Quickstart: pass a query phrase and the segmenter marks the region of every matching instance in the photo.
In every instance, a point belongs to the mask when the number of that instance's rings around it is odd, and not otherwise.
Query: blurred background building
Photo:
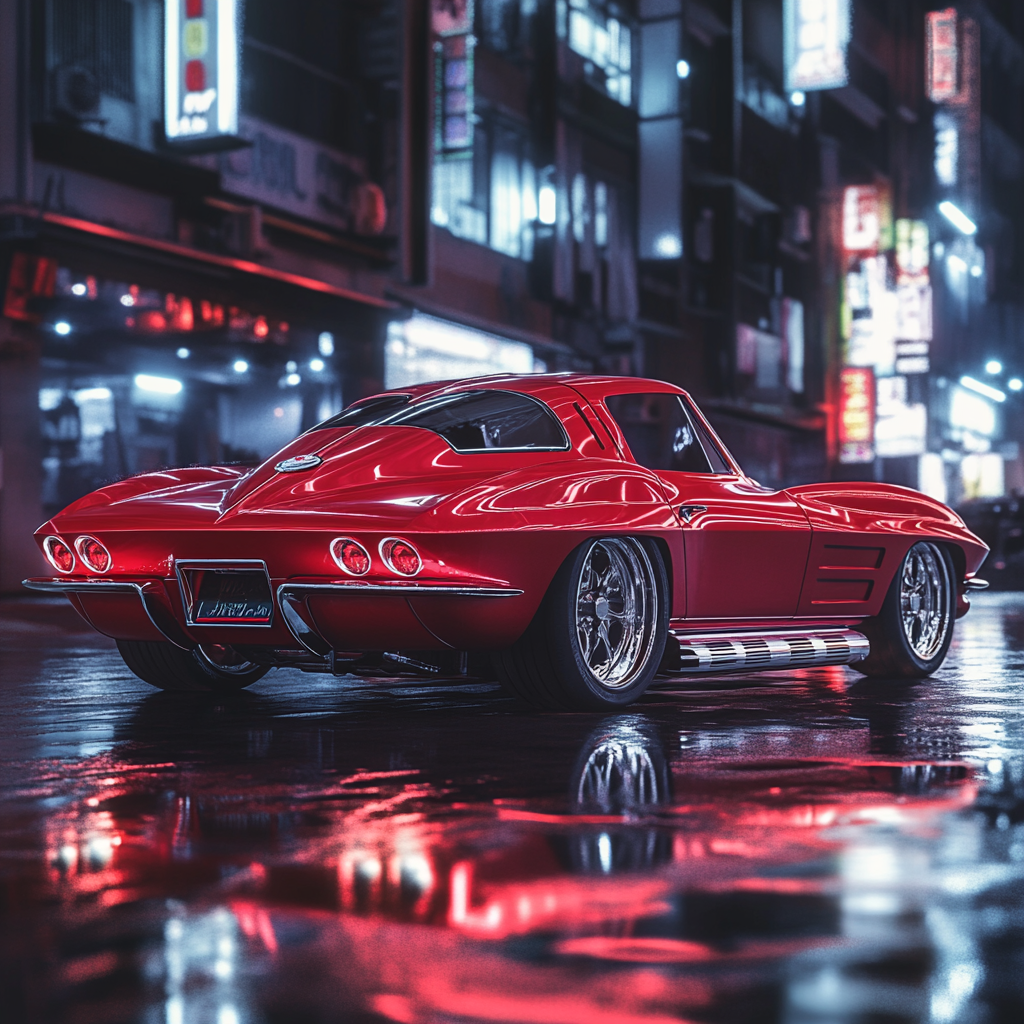
[[[831,477],[907,483],[956,504],[1022,489],[1024,221],[1024,6],[1009,0],[969,0],[949,6],[913,0],[214,0],[0,0],[0,590],[38,569],[27,536],[48,515],[102,483],[128,474],[197,462],[256,462],[340,406],[388,386],[485,373],[575,369],[664,377],[690,389],[751,475],[770,486]]]

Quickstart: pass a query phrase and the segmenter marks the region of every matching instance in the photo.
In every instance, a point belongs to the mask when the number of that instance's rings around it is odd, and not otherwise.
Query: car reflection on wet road
[[[339,679],[282,671],[237,696],[196,701],[154,692],[128,674],[112,646],[54,603],[21,601],[0,604],[0,785],[0,966],[4,1020],[166,1024],[349,1021],[629,1024],[670,1022],[989,1022],[1024,1018],[1024,595],[984,595],[958,627],[950,659],[936,678],[918,683],[867,681],[843,668],[660,683],[626,714],[613,716],[524,712],[489,682]]]

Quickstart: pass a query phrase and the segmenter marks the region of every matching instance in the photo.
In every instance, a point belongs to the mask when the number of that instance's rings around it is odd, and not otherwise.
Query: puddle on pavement
[[[303,696],[286,688],[198,706],[160,695],[143,697],[112,724],[110,747],[94,756],[26,762],[5,773],[0,861],[5,894],[0,940],[10,1005],[30,1021],[142,1021],[162,1024],[350,1021],[629,1024],[670,1022],[983,1022],[1016,1019],[1024,997],[1024,816],[1020,696],[1014,703],[987,677],[974,688],[954,671],[932,691],[900,684],[853,683],[854,676],[831,670],[763,680],[721,680],[701,692],[668,682],[631,713],[615,717],[522,714],[490,686],[453,683],[443,692],[409,681]]]

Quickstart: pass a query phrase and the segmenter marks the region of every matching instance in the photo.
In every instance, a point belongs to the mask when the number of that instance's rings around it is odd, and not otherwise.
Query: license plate
[[[228,623],[250,625],[269,625],[274,610],[268,574],[263,569],[225,570],[191,570],[194,599],[193,622],[197,624],[217,624]]]

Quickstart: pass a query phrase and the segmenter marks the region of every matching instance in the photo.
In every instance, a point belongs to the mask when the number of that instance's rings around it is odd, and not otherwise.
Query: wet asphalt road
[[[13,1022],[228,1024],[394,1021],[409,1024],[660,1024],[664,1022],[983,1022],[1024,1021],[1024,594],[983,595],[958,627],[949,661],[935,678],[917,683],[871,681],[840,668],[701,681],[662,681],[633,710],[618,716],[525,713],[487,682],[337,679],[282,670],[229,700],[162,696],[130,675],[110,642],[79,625],[70,609],[47,601],[0,601],[0,1019]]]

